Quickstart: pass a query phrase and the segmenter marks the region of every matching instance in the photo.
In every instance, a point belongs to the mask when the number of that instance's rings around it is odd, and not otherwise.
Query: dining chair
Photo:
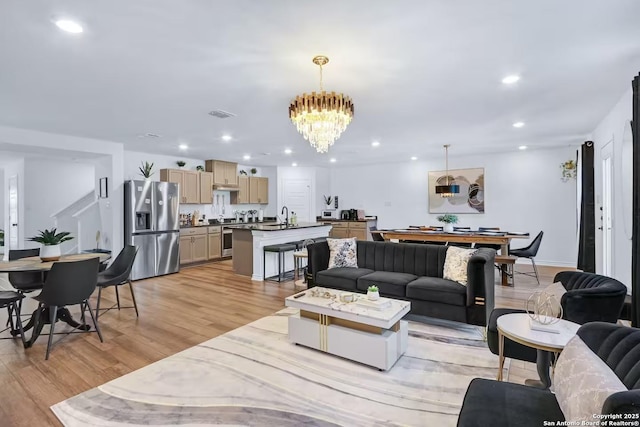
[[[11,285],[21,294],[27,293],[42,289],[44,280],[44,274],[41,272],[14,272],[8,274],[8,278]],[[13,261],[29,257],[35,257],[39,256],[39,249],[33,249],[9,250],[9,261]]]
[[[48,360],[53,342],[53,338],[59,308],[72,305],[80,305],[82,326],[86,326],[85,317],[85,311],[89,312],[101,342],[104,342],[97,320],[90,305],[89,298],[96,288],[100,259],[96,257],[85,260],[70,262],[55,262],[48,274],[41,293],[34,297],[39,303],[34,322],[34,335],[48,320],[41,318],[48,313],[50,328],[45,360]]]
[[[102,310],[106,312],[116,307],[120,310],[122,308],[135,308],[137,318],[139,314],[130,276],[138,249],[136,246],[128,245],[123,248],[114,261],[108,268],[98,274],[97,286],[98,288],[98,295],[95,313],[95,317],[98,318],[100,314],[100,306],[102,290],[108,287],[114,287],[117,304]],[[128,283],[133,303],[133,307],[121,307],[118,287]]]
[[[9,329],[13,335],[11,338],[17,334],[20,335],[23,345],[26,349],[26,342],[20,314],[20,303],[24,297],[24,295],[18,292],[10,291],[0,291],[0,308],[7,308],[8,314],[8,320],[7,325],[9,326],[0,332],[3,332]],[[15,325],[13,318],[15,312]]]
[[[539,249],[543,235],[543,231],[540,231],[538,235],[534,239],[531,244],[526,247],[522,248],[514,249],[509,251],[509,255],[518,256],[516,257],[526,258],[530,260],[532,264],[534,270],[533,274],[529,273],[525,273],[519,272],[521,274],[527,275],[535,277],[539,286],[540,284],[539,277],[537,267],[534,259]]]

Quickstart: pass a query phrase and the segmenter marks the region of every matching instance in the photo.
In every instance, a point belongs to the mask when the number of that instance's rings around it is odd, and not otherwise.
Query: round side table
[[[306,282],[303,280],[299,280],[299,271],[302,266],[302,260],[308,258],[308,253],[306,248],[302,249],[293,253],[294,261],[294,286],[304,286]]]
[[[531,329],[529,315],[525,313],[514,313],[501,316],[497,319],[497,325],[499,341],[499,363],[498,380],[502,382],[502,376],[504,361],[504,338],[506,337],[517,343],[536,349],[537,353],[536,365],[540,380],[527,380],[525,384],[545,389],[550,388],[551,382],[549,371],[551,363],[551,355],[560,353],[570,339],[574,337],[580,325],[563,319],[551,326],[557,333],[540,331]]]

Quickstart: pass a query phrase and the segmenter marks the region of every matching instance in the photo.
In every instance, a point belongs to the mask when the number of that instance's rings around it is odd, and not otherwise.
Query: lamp
[[[326,153],[331,145],[339,138],[353,118],[354,106],[350,98],[342,93],[338,94],[334,92],[325,92],[323,88],[322,67],[329,62],[329,58],[325,56],[315,56],[312,61],[320,67],[320,92],[305,93],[297,96],[291,103],[289,109],[289,116],[292,122],[305,139],[320,153]]]
[[[450,184],[450,178],[448,172],[448,148],[451,146],[448,144],[444,145],[445,151],[446,167],[445,176],[446,181],[446,185],[436,185],[435,189],[436,193],[443,197],[447,198],[452,197],[456,194],[458,194],[460,190],[459,185],[455,184]]]

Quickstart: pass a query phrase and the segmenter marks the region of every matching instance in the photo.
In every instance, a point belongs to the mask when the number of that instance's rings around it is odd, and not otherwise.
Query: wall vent
[[[222,110],[214,110],[207,113],[210,115],[218,118],[223,119],[236,116],[235,114]]]

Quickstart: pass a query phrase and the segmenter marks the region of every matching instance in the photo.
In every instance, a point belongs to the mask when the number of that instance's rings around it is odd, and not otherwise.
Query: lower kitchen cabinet
[[[221,233],[220,227],[210,227],[208,237],[208,260],[217,259],[222,258]]]
[[[366,221],[336,221],[326,222],[326,224],[333,226],[328,237],[335,238],[350,238],[354,237],[358,240],[372,240],[369,228],[372,226],[376,226],[377,222],[376,220],[370,220]]]
[[[205,226],[201,227],[183,228],[180,232],[180,264],[182,265],[197,262],[218,259],[222,258],[222,243],[221,241],[222,231],[220,226],[212,226],[208,227]]]

